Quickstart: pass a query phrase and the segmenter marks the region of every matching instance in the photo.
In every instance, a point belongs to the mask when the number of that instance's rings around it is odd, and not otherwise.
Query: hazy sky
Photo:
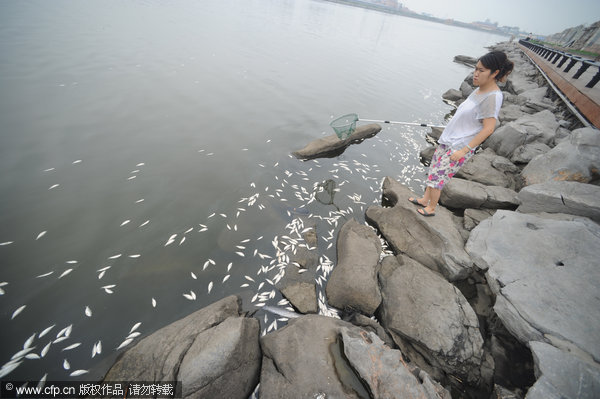
[[[500,26],[517,26],[528,32],[547,35],[560,32],[568,28],[580,25],[590,24],[600,20],[600,0],[501,0],[497,1],[481,0],[400,0],[405,6],[419,13],[426,12],[440,18],[451,18],[465,22],[482,21],[488,18],[493,22],[498,22]]]

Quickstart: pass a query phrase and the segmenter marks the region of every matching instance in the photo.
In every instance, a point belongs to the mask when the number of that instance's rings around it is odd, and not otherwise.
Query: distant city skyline
[[[430,14],[438,18],[453,19],[465,22],[484,21],[488,19],[492,22],[497,22],[499,26],[517,26],[523,31],[544,35],[550,35],[578,25],[588,25],[600,20],[600,0],[505,0],[494,2],[487,2],[479,0],[397,0],[414,12]]]

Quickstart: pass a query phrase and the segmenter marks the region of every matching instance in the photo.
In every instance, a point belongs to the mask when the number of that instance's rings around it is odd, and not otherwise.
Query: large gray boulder
[[[383,298],[380,317],[381,322],[405,354],[420,367],[428,371],[435,376],[451,374],[471,385],[479,386],[482,382],[481,368],[484,356],[483,347],[483,339],[480,332],[477,316],[460,291],[440,275],[406,256],[384,257],[380,274]]]
[[[545,343],[532,341],[529,345],[532,351],[535,364],[536,383],[527,392],[526,399],[561,399],[566,398],[595,399],[600,397],[600,364],[584,360],[572,354]]]
[[[529,185],[541,183],[551,180],[563,180],[578,181],[583,183],[587,183],[600,178],[600,135],[597,129],[591,128],[582,128],[573,131],[569,140],[563,141],[551,150],[533,159],[523,170],[521,174],[525,185]]]
[[[456,177],[481,183],[490,186],[497,186],[514,189],[515,187],[515,177],[519,170],[511,161],[506,158],[497,155],[490,149],[489,148],[477,153],[464,164],[456,175]]]
[[[374,398],[398,398],[451,399],[451,394],[439,384],[433,381],[425,371],[419,370],[405,363],[401,351],[391,349],[385,345],[377,335],[371,332],[359,331],[355,329],[342,328],[340,332],[344,355],[351,367],[368,387],[369,397]]]
[[[497,299],[493,309],[506,327],[519,342],[539,341],[550,342],[558,346],[572,346],[590,354],[596,361],[600,361],[600,342],[597,338],[600,330],[600,297],[597,290],[600,285],[600,269],[597,264],[600,257],[600,226],[586,218],[571,220],[555,220],[532,215],[502,210],[498,210],[492,217],[481,222],[471,233],[466,248],[478,267],[486,271],[487,282]]]
[[[336,345],[340,327],[358,328],[338,319],[315,315],[306,315],[290,321],[285,327],[266,335],[261,338],[261,345],[263,356],[259,391],[259,395],[262,399],[291,397],[302,398],[314,398],[321,394],[327,397],[346,397],[355,398],[359,397],[355,392],[349,391],[338,378],[334,360],[331,349]]]
[[[525,164],[529,163],[532,159],[538,156],[546,153],[551,150],[551,147],[543,143],[537,142],[526,144],[519,147],[515,150],[511,158],[511,161],[517,164]]]
[[[507,188],[495,186],[487,186],[483,184],[472,181],[457,178],[453,178],[443,187],[440,199],[440,203],[447,207],[459,209],[476,208],[484,208],[493,209],[510,208],[515,209],[519,204],[517,197],[517,193],[513,190]]]
[[[382,247],[379,238],[370,226],[362,225],[352,218],[340,230],[337,240],[337,263],[327,283],[326,291],[329,304],[345,311],[357,311],[369,316],[373,315],[381,301],[381,297],[377,281],[377,271]]]
[[[260,398],[353,398],[366,397],[381,398],[404,397],[401,393],[412,394],[416,397],[428,399],[448,399],[448,394],[425,373],[420,374],[420,378],[411,377],[412,368],[401,362],[402,356],[400,351],[387,348],[376,335],[361,328],[341,320],[317,315],[307,315],[292,320],[283,328],[261,338],[263,358],[259,392]]]
[[[464,249],[464,240],[454,220],[452,213],[442,206],[437,206],[435,217],[424,217],[417,212],[418,206],[407,201],[408,197],[418,197],[408,187],[399,183],[390,177],[386,177],[383,184],[383,193],[384,199],[394,206],[390,208],[371,206],[366,210],[365,217],[367,221],[378,228],[396,254],[403,253],[445,276],[449,281],[465,279],[472,271],[474,265]]]
[[[517,210],[518,212],[527,213],[537,213],[541,212],[570,214],[588,217],[596,222],[600,223],[600,186],[593,185],[571,181],[548,181],[548,182],[527,186],[518,193],[517,197],[521,204]]]
[[[483,144],[484,147],[493,149],[495,153],[510,159],[517,148],[526,144],[534,142],[540,142],[546,144],[552,143],[554,139],[559,126],[553,113],[547,110],[535,114],[524,116],[497,129]]]
[[[308,144],[303,148],[292,153],[297,159],[307,160],[322,157],[332,157],[341,154],[349,145],[353,144],[360,143],[366,139],[374,136],[381,131],[381,126],[377,124],[370,124],[366,125],[360,126],[347,138],[342,140],[335,134],[314,140]]]
[[[231,295],[155,332],[141,340],[133,347],[124,353],[108,372],[104,381],[182,381],[182,398],[218,397],[246,398],[251,394],[258,382],[261,364],[261,355],[259,343],[260,328],[257,319],[240,316],[241,308],[239,298]]]

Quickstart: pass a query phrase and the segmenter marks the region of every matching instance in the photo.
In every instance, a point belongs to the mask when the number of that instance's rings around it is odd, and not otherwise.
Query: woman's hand
[[[452,161],[457,162],[464,157],[468,152],[468,148],[467,150],[463,149],[455,151],[451,154],[450,159]]]

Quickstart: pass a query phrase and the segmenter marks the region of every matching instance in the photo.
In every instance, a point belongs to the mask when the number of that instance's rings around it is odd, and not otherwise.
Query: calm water
[[[11,363],[19,366],[3,379],[32,380],[100,379],[120,351],[116,350],[140,321],[130,346],[155,330],[231,293],[243,293],[246,308],[262,304],[286,306],[272,285],[285,271],[286,264],[277,260],[273,241],[295,236],[296,217],[310,215],[319,235],[320,282],[325,281],[335,260],[335,232],[350,216],[362,221],[365,207],[380,200],[382,178],[390,175],[420,192],[425,170],[418,162],[418,151],[425,146],[424,129],[393,126],[336,158],[301,163],[288,154],[316,138],[334,133],[328,125],[332,118],[354,111],[364,118],[442,123],[450,108],[440,100],[442,92],[458,86],[470,70],[451,61],[456,54],[479,56],[503,37],[314,0],[208,0],[174,2],[142,1],[133,2],[7,1],[0,3],[0,317],[1,329],[0,366],[24,348],[33,348]],[[337,183],[333,206],[313,200],[316,186],[330,178]],[[267,315],[264,330],[284,324]],[[69,377],[76,369],[89,371],[78,377]],[[321,302],[322,313],[331,311]],[[101,341],[102,351],[93,356]]]

